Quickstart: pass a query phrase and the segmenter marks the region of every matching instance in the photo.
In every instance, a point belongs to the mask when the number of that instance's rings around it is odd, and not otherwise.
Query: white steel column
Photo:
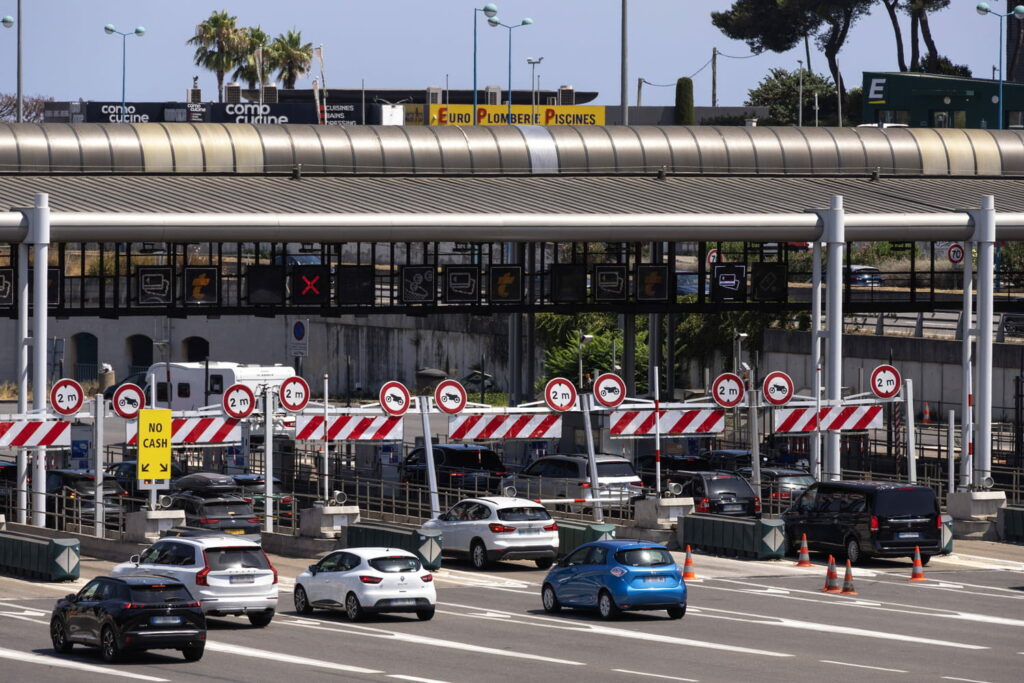
[[[972,323],[973,315],[973,243],[965,240],[964,247],[963,276],[962,352],[962,422],[960,487],[964,490],[968,489],[973,482],[973,466],[971,462],[973,458],[973,394],[972,345],[975,329]]]
[[[18,324],[18,414],[28,413],[29,367],[28,357],[31,341],[29,335],[29,274],[28,270],[29,258],[28,243],[23,242],[18,245]],[[17,466],[16,494],[17,506],[16,519],[19,524],[27,523],[29,468],[28,449],[22,448],[17,451]]]
[[[827,305],[828,351],[826,361],[826,394],[830,406],[838,406],[841,400],[842,379],[843,291],[843,263],[845,247],[845,230],[843,197],[836,195],[831,198],[830,207],[826,212],[822,212],[824,219],[823,237],[827,247]],[[827,431],[825,441],[825,466],[822,479],[840,480],[840,433],[836,431]]]
[[[431,519],[437,519],[440,514],[438,489],[430,424],[429,419],[429,398],[421,395],[417,400],[421,415],[425,455],[426,460],[431,511]],[[481,368],[481,380],[482,386],[484,381],[483,368]]]
[[[816,403],[815,424],[819,413],[821,392],[821,354],[822,318],[822,267],[821,242],[817,239],[813,242],[812,261],[811,321],[811,339],[812,343],[811,356],[811,375],[813,379],[813,395]],[[811,472],[817,480],[821,478],[821,445],[820,432],[817,428],[808,437],[810,442],[809,455]]]
[[[50,238],[50,216],[47,193],[36,194],[34,209],[30,212],[31,222],[29,229],[30,241],[34,246],[34,259],[33,270],[34,284],[33,337],[33,409],[40,411],[45,410],[47,397],[48,279],[48,250]],[[33,525],[46,527],[46,448],[37,448],[35,454],[32,478],[33,500]]]
[[[104,478],[104,417],[105,401],[101,392],[95,396],[94,415],[94,427],[93,442],[94,446],[95,490],[94,496],[95,514],[95,537],[100,538],[105,538],[105,506],[103,494]]]
[[[329,405],[328,401],[329,393],[329,376],[326,372],[323,376],[323,395],[324,399],[323,412],[324,435],[322,447],[323,447],[323,481],[322,486],[324,505],[330,500],[329,447]]]
[[[274,530],[273,467],[274,410],[273,402],[273,388],[269,384],[265,386],[264,395],[264,467],[265,471],[264,502],[264,531],[271,534]],[[168,396],[170,399],[170,383],[168,383]]]
[[[982,197],[981,210],[972,212],[975,228],[973,240],[978,244],[978,281],[977,368],[978,388],[976,400],[977,410],[977,445],[974,483],[987,487],[987,481],[991,476],[992,447],[991,447],[993,335],[994,250],[995,246],[996,220],[993,194]]]
[[[909,483],[913,484],[917,484],[917,463],[916,430],[914,406],[913,381],[910,379],[905,379],[903,388],[907,435],[907,457],[908,479]]]

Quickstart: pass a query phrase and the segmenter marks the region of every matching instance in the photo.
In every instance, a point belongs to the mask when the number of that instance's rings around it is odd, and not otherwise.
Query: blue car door
[[[591,551],[591,545],[576,550],[563,560],[559,569],[552,578],[556,594],[560,602],[566,605],[582,605],[583,587],[579,579],[579,573],[583,569]]]
[[[604,586],[608,573],[607,561],[608,549],[603,546],[592,546],[584,564],[579,567],[575,580],[579,587],[579,596],[580,604],[596,607],[599,593]]]

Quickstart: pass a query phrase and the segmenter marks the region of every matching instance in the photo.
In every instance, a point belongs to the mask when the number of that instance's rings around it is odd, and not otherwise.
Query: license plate
[[[176,625],[182,623],[182,618],[179,616],[153,616],[150,620],[151,625]]]
[[[417,603],[416,599],[395,599],[391,601],[393,606],[412,606]]]
[[[540,534],[542,529],[533,528],[525,528],[519,530],[520,534]]]
[[[658,576],[646,576],[642,578],[644,583],[658,583],[662,582],[665,578]]]
[[[913,539],[920,538],[920,532],[897,532],[897,538],[904,539]]]
[[[245,529],[226,529],[225,531],[230,534],[241,535],[245,533]]]
[[[729,505],[723,505],[721,510],[728,512],[735,511],[739,511],[743,510],[743,505],[737,504],[731,504]]]
[[[244,575],[240,576],[231,576],[228,581],[232,584],[245,584],[254,583],[254,577],[251,575]]]

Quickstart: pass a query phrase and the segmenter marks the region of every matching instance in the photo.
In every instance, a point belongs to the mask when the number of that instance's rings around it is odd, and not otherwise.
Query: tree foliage
[[[260,69],[264,80],[276,67],[273,51],[268,49],[269,37],[259,26],[240,29],[234,47],[232,57],[235,65],[235,69],[231,76],[233,80],[244,80],[250,89],[255,88],[260,79]],[[258,64],[257,53],[261,49],[263,54],[262,65]]]
[[[768,106],[769,118],[764,123],[768,125],[795,125],[798,121],[797,111],[799,99],[801,75],[799,70],[788,71],[780,68],[773,68],[765,78],[753,89],[748,92],[747,106]],[[835,125],[837,116],[837,102],[834,84],[820,75],[804,70],[802,78],[803,88],[803,124],[814,123],[814,94],[818,93],[819,107],[819,119],[821,125]],[[847,112],[844,105],[844,117]]]
[[[41,122],[43,118],[44,103],[53,101],[53,97],[25,96],[23,100],[23,117],[25,122]],[[0,121],[15,121],[17,117],[17,99],[16,94],[0,93]]]
[[[677,125],[693,125],[696,123],[695,116],[693,94],[693,84],[692,79],[684,77],[677,80],[676,88],[675,107],[675,117]]]
[[[195,35],[186,42],[197,47],[194,56],[194,63],[215,73],[217,79],[218,101],[223,101],[224,74],[235,66],[241,40],[240,32],[236,24],[238,18],[230,15],[226,10],[212,12],[210,16],[196,27]]]
[[[273,62],[286,89],[293,89],[298,78],[310,70],[313,49],[311,43],[303,43],[300,31],[289,30],[287,33],[278,35],[274,40],[271,46],[271,51],[273,55]]]

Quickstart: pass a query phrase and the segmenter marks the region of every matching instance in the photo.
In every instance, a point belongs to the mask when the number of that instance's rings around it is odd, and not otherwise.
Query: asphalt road
[[[186,663],[176,651],[143,653],[115,666],[104,665],[95,651],[79,647],[68,657],[53,654],[48,637],[48,615],[56,597],[76,589],[76,585],[50,585],[0,577],[0,679],[11,681],[247,681],[318,680],[373,681],[560,681],[570,678],[589,681],[824,681],[866,679],[877,681],[961,681],[1020,682],[1024,662],[1024,547],[964,542],[953,557],[932,559],[924,583],[909,583],[910,565],[906,560],[878,561],[855,570],[856,597],[820,593],[825,571],[819,556],[813,569],[794,568],[792,561],[750,562],[695,555],[699,581],[690,582],[689,611],[682,621],[672,621],[660,613],[630,614],[615,622],[602,622],[596,615],[571,612],[549,617],[540,608],[539,587],[545,573],[526,563],[504,563],[483,574],[462,563],[450,563],[437,574],[439,605],[435,619],[427,623],[403,616],[384,616],[353,625],[341,615],[319,612],[307,619],[290,609],[292,579],[307,561],[275,558],[282,575],[282,610],[267,629],[254,629],[238,618],[211,619],[206,655],[199,663]],[[91,560],[83,563],[83,578],[106,572],[110,564]]]

